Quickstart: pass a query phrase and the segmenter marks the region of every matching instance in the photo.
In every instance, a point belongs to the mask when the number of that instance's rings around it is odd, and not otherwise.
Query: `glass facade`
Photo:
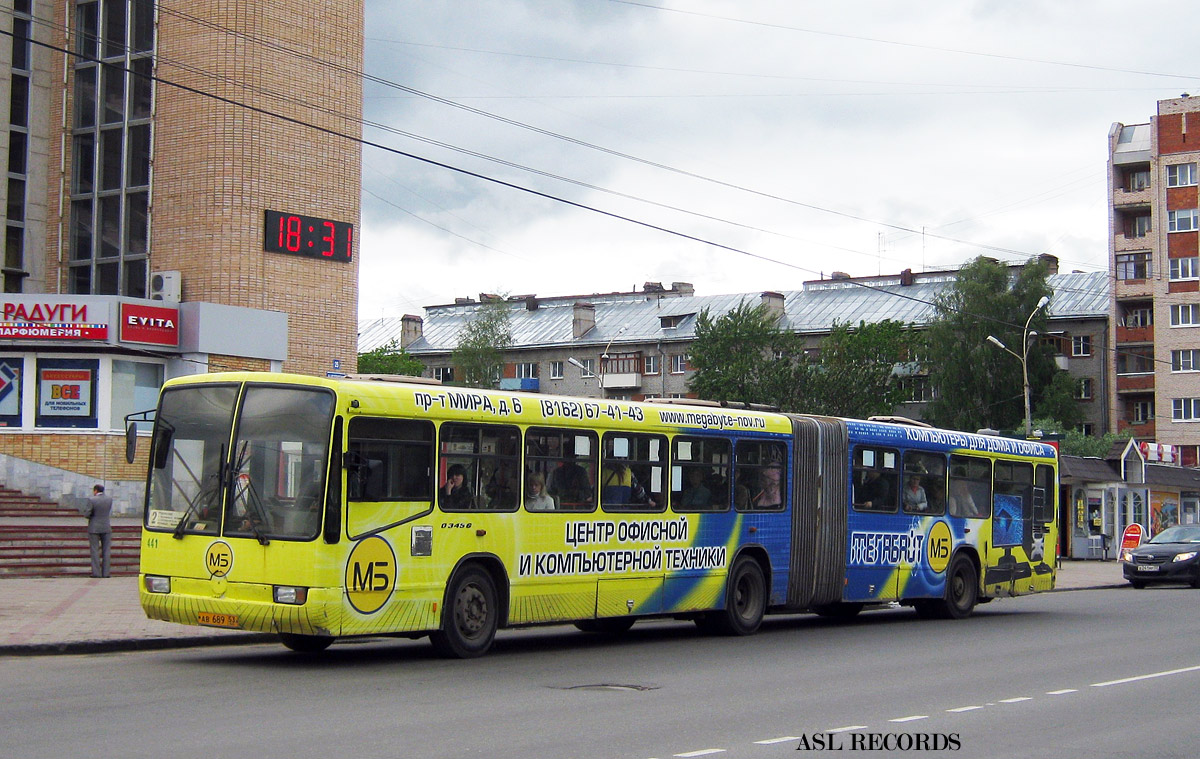
[[[29,130],[31,75],[31,57],[32,5],[28,2],[14,3],[12,16],[10,99],[8,136],[6,226],[3,267],[3,287],[5,293],[19,293],[23,291],[24,280],[28,275],[25,252],[27,240],[25,224],[29,162]]]

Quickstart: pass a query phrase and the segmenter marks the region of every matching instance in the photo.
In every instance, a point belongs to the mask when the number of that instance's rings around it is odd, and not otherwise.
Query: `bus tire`
[[[708,613],[696,621],[704,631],[733,636],[750,635],[757,631],[765,614],[767,597],[766,584],[762,568],[757,561],[748,556],[743,556],[736,561],[728,579],[725,609]]]
[[[576,628],[584,632],[617,635],[627,632],[633,625],[636,620],[630,616],[613,617],[583,620],[575,623]]]
[[[431,632],[430,637],[435,651],[441,656],[447,658],[473,658],[483,655],[491,647],[498,625],[498,605],[495,584],[489,574],[478,566],[469,566],[456,573],[450,585],[443,608],[441,629]]]
[[[972,562],[963,555],[953,561],[947,576],[945,594],[943,599],[938,604],[939,617],[949,619],[964,619],[970,616],[979,599],[978,574]]]
[[[310,654],[319,653],[328,648],[333,643],[334,638],[330,636],[320,636],[285,633],[279,633],[280,642],[287,648],[294,652]]]

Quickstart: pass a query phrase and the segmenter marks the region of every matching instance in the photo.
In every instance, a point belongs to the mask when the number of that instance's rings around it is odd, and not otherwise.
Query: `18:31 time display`
[[[345,262],[352,261],[353,245],[353,224],[295,214],[266,210],[264,226],[264,251],[307,256]]]

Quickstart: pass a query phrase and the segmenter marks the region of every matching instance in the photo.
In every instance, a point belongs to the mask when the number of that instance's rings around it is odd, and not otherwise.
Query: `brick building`
[[[0,188],[6,210],[3,312],[0,316],[0,482],[66,501],[104,480],[122,507],[137,502],[144,466],[123,463],[123,415],[149,407],[164,379],[184,374],[242,368],[317,373],[355,362],[361,150],[363,3],[355,0],[314,5],[293,0],[199,0],[180,6],[141,0],[2,0],[0,63],[6,70],[0,104],[7,103],[8,182]]]

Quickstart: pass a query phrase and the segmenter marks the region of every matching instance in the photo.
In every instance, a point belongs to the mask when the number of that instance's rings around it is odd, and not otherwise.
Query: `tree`
[[[512,345],[509,305],[502,299],[483,304],[461,332],[458,344],[450,357],[460,382],[469,387],[485,388],[497,386],[503,365],[503,352]]]
[[[1045,264],[1036,260],[1029,261],[1013,278],[1005,264],[982,256],[962,267],[953,286],[935,299],[936,316],[927,329],[927,357],[930,379],[939,394],[929,405],[926,417],[937,426],[965,430],[1024,427],[1022,362],[987,341],[988,335],[994,335],[1017,354],[1021,353],[1024,326],[1042,297],[1050,295]],[[1057,370],[1049,350],[1031,337],[1027,361],[1033,400],[1039,400]],[[1040,308],[1030,323],[1030,329],[1044,333],[1047,311]]]
[[[1065,371],[1058,370],[1043,393],[1040,402],[1036,405],[1035,415],[1040,418],[1048,418],[1056,420],[1064,430],[1078,429],[1084,418],[1077,399],[1077,393],[1080,381]]]
[[[848,324],[835,324],[829,335],[822,340],[809,394],[812,404],[808,412],[855,418],[866,418],[873,415],[889,414],[908,398],[897,374],[897,366],[904,366],[913,352],[913,344],[917,337],[907,326],[899,322],[886,319],[875,323],[861,322],[854,329]]]
[[[808,366],[804,360],[800,338],[793,333],[779,329],[776,317],[763,304],[753,305],[743,301],[734,309],[714,319],[706,308],[697,316],[695,339],[690,351],[689,362],[695,373],[689,383],[689,389],[701,398],[773,405],[786,410],[794,406],[799,387],[807,386]]]
[[[424,370],[424,366],[420,361],[409,354],[393,339],[386,344],[364,353],[358,355],[358,372],[370,374],[388,374],[414,376],[420,376]]]
[[[1046,433],[1063,435],[1058,445],[1061,455],[1093,457],[1101,458],[1106,456],[1116,442],[1128,440],[1131,435],[1127,432],[1121,433],[1107,433],[1100,437],[1085,435],[1080,429],[1067,427],[1053,418],[1039,418],[1034,420],[1034,428],[1039,429]]]

